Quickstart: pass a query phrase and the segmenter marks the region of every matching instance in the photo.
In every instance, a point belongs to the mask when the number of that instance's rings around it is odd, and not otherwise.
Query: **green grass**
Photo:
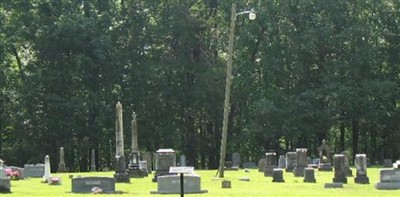
[[[324,183],[332,182],[333,172],[316,172],[317,183],[303,183],[303,178],[294,177],[292,173],[284,173],[285,183],[272,183],[272,177],[264,177],[263,174],[254,169],[247,173],[243,170],[235,171],[225,171],[225,179],[230,180],[232,184],[232,189],[221,189],[221,180],[215,179],[216,170],[199,170],[195,171],[201,176],[202,190],[208,190],[208,193],[202,194],[188,194],[184,196],[199,196],[203,197],[208,196],[243,197],[249,196],[253,197],[260,196],[288,196],[325,197],[332,196],[336,197],[343,196],[377,196],[381,197],[388,196],[400,196],[400,190],[379,190],[375,189],[375,185],[379,180],[378,168],[368,168],[368,176],[370,179],[370,184],[363,185],[354,183],[354,177],[348,177],[348,184],[345,184],[344,188],[336,189],[324,189]],[[53,176],[62,176],[62,185],[54,186],[41,183],[41,178],[32,178],[24,180],[12,181],[11,194],[0,194],[5,197],[12,196],[30,197],[39,196],[91,196],[95,194],[76,194],[70,193],[71,189],[71,182],[68,175],[95,176],[113,176],[113,172],[100,172],[96,173],[73,173],[53,174]],[[151,181],[152,176],[150,174],[148,177],[140,179],[131,179],[131,183],[116,183],[116,189],[125,192],[122,194],[105,195],[108,196],[171,196],[180,196],[178,195],[162,195],[154,194],[150,195],[150,191],[157,191],[157,184]],[[250,182],[238,181],[242,177],[250,177]],[[356,169],[352,169],[354,176]]]

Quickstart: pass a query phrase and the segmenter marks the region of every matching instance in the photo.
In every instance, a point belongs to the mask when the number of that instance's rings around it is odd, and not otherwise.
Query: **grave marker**
[[[77,178],[72,178],[72,185],[71,183],[72,188],[71,189],[72,193],[92,193],[94,188],[99,188],[101,191],[101,193],[116,193],[115,186],[115,179],[111,177],[75,177]]]
[[[357,154],[355,159],[356,173],[356,177],[354,178],[354,182],[360,184],[369,184],[369,179],[367,175],[367,158],[365,154]]]
[[[294,172],[294,176],[299,177],[303,177],[304,175],[304,170],[307,166],[307,149],[303,148],[297,148],[296,151],[296,165],[293,171]]]
[[[296,165],[296,152],[287,152],[286,155],[286,172],[293,172],[294,169]]]

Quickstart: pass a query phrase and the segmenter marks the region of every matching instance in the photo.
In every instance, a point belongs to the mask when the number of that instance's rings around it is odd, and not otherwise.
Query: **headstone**
[[[12,176],[13,177],[9,177],[13,180],[20,180],[25,178],[25,177],[24,169],[22,168],[17,167],[13,166],[8,166],[4,168],[7,169],[11,170]]]
[[[283,176],[283,169],[279,168],[276,168],[274,169],[273,170],[272,176],[273,178],[272,182],[285,182]]]
[[[346,171],[345,164],[345,156],[342,154],[335,154],[334,157],[334,175],[333,182],[336,183],[347,183]]]
[[[400,160],[393,164],[393,168],[388,168],[380,169],[379,173],[380,175],[380,182],[375,185],[376,188],[382,190],[396,189],[400,189]]]
[[[357,154],[355,159],[356,173],[356,177],[354,178],[354,182],[360,184],[369,184],[369,179],[367,175],[367,164],[366,155],[364,154]]]
[[[60,147],[60,157],[57,171],[58,173],[62,173],[67,172],[65,163],[64,152],[64,148],[62,147]]]
[[[8,178],[5,172],[5,169],[0,168],[0,193],[10,193],[11,191],[11,182],[9,176]]]
[[[294,171],[293,169],[294,175],[294,176],[299,177],[303,177],[304,175],[304,170],[307,166],[307,149],[303,148],[300,148],[296,149],[296,165]]]
[[[264,171],[266,164],[266,160],[267,159],[263,158],[259,160],[258,167],[258,171],[260,172],[264,172]]]
[[[286,155],[286,172],[293,172],[294,169],[296,165],[296,152],[287,152]]]
[[[138,138],[137,127],[136,114],[134,111],[132,115],[131,128],[131,138],[132,136],[131,142],[132,142],[131,146],[131,150],[129,163],[128,172],[130,178],[142,178],[147,175],[147,172],[143,171],[140,167],[140,154],[138,146]]]
[[[96,172],[97,171],[96,168],[95,154],[95,150],[93,149],[92,148],[91,155],[91,162],[90,171],[92,172]]]
[[[278,163],[278,167],[283,169],[286,168],[286,159],[285,155],[280,155],[279,158]]]
[[[24,167],[24,171],[25,177],[42,178],[44,176],[45,172],[45,165],[43,164],[35,164],[37,165],[29,164],[25,164]]]
[[[145,152],[144,155],[144,160],[146,161],[147,165],[147,169],[148,173],[151,173],[153,169],[152,166],[153,161],[152,157],[152,153],[148,152]]]
[[[267,177],[273,176],[273,170],[274,168],[278,168],[277,163],[276,153],[274,152],[267,152],[266,155],[266,165],[264,169],[264,176]]]
[[[332,188],[343,188],[343,183],[339,182],[335,183],[326,183],[324,184],[324,188],[329,188],[327,189]]]
[[[171,167],[169,171],[171,175],[159,176],[157,182],[157,191],[153,191],[149,193],[154,194],[180,194],[181,192],[181,181],[183,178],[183,193],[189,194],[192,193],[205,193],[208,191],[206,190],[201,190],[201,179],[198,175],[193,173],[193,171],[194,167]],[[179,175],[174,175],[177,174]]]
[[[242,166],[244,167],[242,168],[248,168],[246,169],[255,168],[257,167],[255,163],[253,162],[243,162]]]
[[[231,188],[231,181],[227,180],[223,180],[221,183],[221,187],[224,188]]]
[[[345,169],[346,175],[347,177],[351,177],[353,176],[352,174],[352,170],[350,168],[350,164],[349,159],[350,155],[349,151],[342,151],[341,155],[342,154],[344,155],[345,165]]]
[[[0,169],[2,169],[6,166],[4,166],[4,161],[0,159]]]
[[[304,171],[304,177],[303,182],[310,183],[316,183],[315,174],[314,168],[305,168]]]
[[[122,105],[119,101],[116,105],[116,157],[115,172],[114,177],[117,183],[122,182],[128,183],[130,182],[129,175],[127,172],[126,165],[126,158],[124,155],[124,151],[123,130],[123,120]]]
[[[180,166],[187,166],[186,157],[185,155],[181,155],[180,158]]]
[[[330,149],[325,140],[325,138],[322,142],[322,145],[318,148],[319,152],[319,156],[320,158],[318,170],[321,171],[332,171],[332,165],[330,159]]]
[[[72,187],[71,192],[74,193],[92,193],[94,188],[99,188],[101,191],[101,193],[116,193],[115,186],[115,179],[111,177],[75,177],[77,178],[72,178]]]
[[[316,158],[312,159],[312,164],[319,165],[320,162],[320,158]]]
[[[232,154],[232,168],[240,169],[239,168],[241,163],[240,154],[236,152]]]
[[[384,159],[383,162],[383,167],[387,168],[391,168],[392,166],[392,160],[390,159]]]
[[[44,174],[42,182],[47,183],[49,182],[49,178],[50,179],[52,175],[51,174],[50,160],[48,155],[46,155],[45,158],[45,167]]]
[[[148,164],[147,166],[147,161],[139,161],[139,167],[143,172],[145,177],[146,176],[147,177],[149,172],[147,168]]]
[[[170,167],[176,166],[176,152],[172,149],[158,149],[156,153],[156,162],[155,160],[156,166],[156,172],[154,175],[153,182],[155,182],[157,181],[157,177],[166,175],[170,175],[169,171]]]
[[[242,177],[238,180],[241,181],[249,182],[250,180],[250,178],[248,177]]]

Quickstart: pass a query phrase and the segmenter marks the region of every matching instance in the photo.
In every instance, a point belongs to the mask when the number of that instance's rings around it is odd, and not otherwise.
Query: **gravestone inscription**
[[[91,193],[93,188],[100,188],[102,193],[115,193],[115,179],[111,177],[75,177],[77,178],[72,178],[72,186],[71,191],[74,193]]]

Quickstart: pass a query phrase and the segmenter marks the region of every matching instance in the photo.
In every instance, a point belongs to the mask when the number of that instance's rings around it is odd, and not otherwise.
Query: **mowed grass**
[[[216,170],[195,170],[201,176],[202,190],[208,190],[208,193],[202,194],[185,194],[185,196],[199,196],[203,197],[210,196],[243,197],[249,196],[253,197],[260,196],[285,196],[326,197],[332,196],[336,197],[343,196],[377,196],[381,197],[388,196],[400,196],[400,190],[376,190],[375,185],[379,180],[379,168],[368,168],[368,176],[370,179],[370,184],[354,184],[354,177],[348,177],[348,184],[344,184],[344,188],[332,189],[325,189],[323,184],[332,182],[333,172],[318,172],[316,169],[316,175],[317,183],[303,183],[303,178],[299,177],[294,177],[293,173],[284,173],[285,183],[276,183],[272,182],[272,177],[264,177],[263,173],[258,172],[257,169],[251,169],[249,173],[242,170],[236,171],[225,171],[225,179],[231,181],[232,185],[232,189],[221,189],[221,179],[215,178]],[[12,181],[11,194],[0,194],[5,197],[12,196],[25,196],[29,197],[38,196],[91,196],[95,194],[77,194],[71,193],[71,181],[68,175],[79,176],[103,176],[112,177],[114,172],[98,172],[94,173],[71,173],[53,174],[53,176],[62,176],[62,185],[50,185],[41,183],[41,178],[31,178],[24,180]],[[138,179],[131,178],[131,183],[116,183],[116,190],[123,191],[123,194],[107,194],[106,196],[179,196],[181,195],[150,194],[150,191],[157,191],[157,184],[151,181],[152,175],[147,176],[149,177]],[[241,177],[250,177],[250,182],[239,181]],[[355,175],[355,169],[353,169],[353,175]]]

